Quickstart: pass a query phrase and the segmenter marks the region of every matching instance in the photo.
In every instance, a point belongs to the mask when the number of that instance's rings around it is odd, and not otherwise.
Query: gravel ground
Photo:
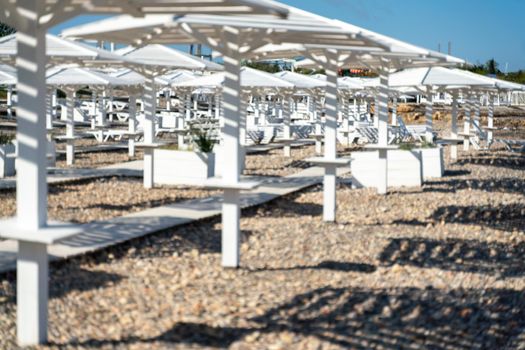
[[[311,166],[312,165],[303,160],[306,158],[315,156],[315,146],[301,146],[303,147],[292,148],[291,157],[284,157],[283,153],[283,149],[276,149],[268,152],[257,154],[250,154],[246,156],[246,168],[244,172],[245,175],[272,176],[286,176],[300,171]]]
[[[197,188],[179,187],[169,187],[165,186],[149,190],[144,189],[142,179],[132,178],[121,178],[113,177],[55,185],[49,187],[48,205],[49,217],[54,220],[84,223],[96,220],[104,220],[147,209],[190,199],[206,197],[220,192]],[[16,206],[15,191],[0,191],[0,217],[11,216],[15,214]]]
[[[69,167],[66,163],[65,155],[59,155],[56,164],[56,168],[93,168],[102,167],[135,160],[143,160],[143,152],[137,149],[135,157],[128,157],[128,150],[112,150],[114,151],[102,152],[98,152],[80,153],[75,155],[75,164]]]
[[[322,189],[317,187],[244,212],[241,227],[243,231],[242,268],[234,270],[222,269],[220,265],[220,221],[216,219],[192,224],[131,242],[91,255],[51,265],[50,345],[42,348],[63,349],[363,349],[525,349],[525,272],[524,199],[525,157],[501,152],[463,154],[458,164],[450,165],[447,177],[430,182],[422,188],[392,191],[388,196],[378,196],[371,190],[353,190],[342,185],[338,192],[338,223],[328,224],[321,221]],[[14,349],[15,296],[14,276],[7,275],[0,284],[0,348]]]
[[[298,172],[314,165],[305,161],[306,158],[316,157],[314,145],[296,147],[292,148],[291,157],[283,157],[283,149],[278,149],[272,150],[266,153],[246,155],[246,168],[244,172],[245,175],[272,176],[287,176]],[[349,152],[360,147],[356,147],[348,148],[338,144],[338,152],[339,156],[344,156],[349,155]]]

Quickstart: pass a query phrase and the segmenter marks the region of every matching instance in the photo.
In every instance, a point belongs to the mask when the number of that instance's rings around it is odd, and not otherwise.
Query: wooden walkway
[[[129,240],[199,220],[220,215],[222,196],[213,196],[203,199],[190,200],[147,210],[104,221],[99,221],[81,225],[83,233],[52,246],[48,250],[51,260],[64,259],[105,248]],[[260,178],[252,176],[249,180],[261,181],[262,185],[258,189],[243,193],[241,199],[243,208],[259,205],[285,195],[295,192],[322,182],[324,168],[312,167],[295,174],[285,177]],[[15,269],[16,263],[17,242],[8,240],[0,242],[0,273]],[[139,163],[131,162],[132,166],[124,169],[117,166],[98,170],[111,171],[130,174]],[[339,175],[349,172],[350,168],[342,168],[337,171]]]

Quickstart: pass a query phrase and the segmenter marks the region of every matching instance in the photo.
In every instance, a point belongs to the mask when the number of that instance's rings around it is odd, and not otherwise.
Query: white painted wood
[[[47,224],[46,146],[47,142],[45,110],[45,97],[46,93],[45,68],[46,58],[45,31],[38,24],[38,17],[28,17],[23,18],[24,23],[17,30],[17,45],[18,105],[24,108],[17,108],[17,139],[18,143],[17,176],[17,225],[24,229],[36,231]],[[33,345],[47,341],[47,271],[48,267],[46,246],[25,242],[19,242],[19,254],[17,266],[17,336],[19,345]],[[27,0],[21,4],[26,13],[41,13],[44,5],[40,2]]]
[[[7,88],[7,116],[8,118],[12,118],[13,117],[12,108],[12,104],[13,86],[11,85],[10,84]]]
[[[433,141],[433,94],[432,87],[428,85],[427,90],[425,106],[425,119],[426,125],[425,138],[428,143],[432,143]]]
[[[421,153],[421,159],[422,167],[423,179],[426,180],[434,178],[439,178],[443,177],[445,170],[444,158],[443,151],[443,147],[438,147],[434,148],[425,148],[417,150]]]
[[[389,187],[414,187],[422,185],[422,176],[421,153],[416,150],[412,151],[396,150],[384,150],[387,154],[387,161],[377,153],[381,151],[367,152],[356,152],[352,154],[351,170],[352,174],[352,184],[354,188],[376,188],[381,195],[387,192],[383,187],[386,182]],[[387,182],[383,177],[388,176]],[[387,165],[387,171],[383,168]]]
[[[493,144],[494,134],[492,128],[494,128],[494,108],[495,96],[491,94],[488,95],[489,100],[488,113],[488,128],[487,142],[489,147]]]
[[[470,134],[471,124],[471,120],[472,96],[468,93],[465,100],[464,109],[464,128],[463,133],[467,135]],[[464,142],[463,149],[464,151],[468,151],[470,147],[470,144],[469,137],[464,137]]]
[[[291,129],[290,122],[291,124],[292,104],[292,97],[286,94],[283,98],[283,138],[288,141],[291,137]],[[287,157],[291,157],[291,145],[286,141],[283,148],[284,156]]]
[[[46,91],[46,130],[51,131],[53,127],[52,102],[52,94],[53,89],[49,87],[48,87]]]
[[[135,157],[135,135],[137,131],[136,127],[137,123],[136,118],[136,112],[137,108],[136,103],[137,98],[136,94],[131,93],[129,97],[129,107],[128,130],[130,134],[128,141],[128,153],[129,157]]]
[[[156,149],[154,152],[155,161],[154,166],[154,181],[155,185],[173,185],[188,184],[197,185],[202,184],[202,181],[214,176],[215,162],[215,153],[204,153],[188,151],[183,151],[160,149]]]
[[[74,127],[75,122],[74,117],[75,106],[76,98],[75,89],[66,89],[66,108],[67,112],[66,127],[66,162],[68,166],[72,166],[75,160]]]
[[[397,126],[398,124],[398,113],[397,115],[398,101],[397,96],[395,96],[393,97],[392,110],[392,124],[393,126]]]
[[[221,176],[225,183],[239,183],[241,171],[241,146],[239,140],[240,135],[241,111],[241,85],[240,81],[241,69],[238,40],[240,35],[239,30],[224,26],[223,37],[224,41],[228,43],[229,48],[222,52],[224,56],[224,69],[225,75],[222,93],[224,124],[221,129],[221,135],[223,151],[229,156],[221,158],[222,167]],[[222,210],[222,266],[233,268],[238,267],[240,263],[240,191],[235,189],[225,189]]]
[[[450,137],[455,140],[458,136],[458,127],[457,123],[458,119],[458,92],[456,91],[452,93],[452,105],[451,126],[451,130]],[[456,161],[458,157],[458,148],[456,143],[454,143],[450,145],[450,156],[453,161]]]
[[[374,117],[377,121],[378,133],[378,147],[388,147],[388,111],[389,89],[388,85],[389,83],[389,73],[388,68],[384,67],[379,70],[379,85],[377,91],[375,105],[375,113]],[[387,194],[389,183],[388,181],[390,177],[388,173],[389,169],[389,162],[387,150],[379,150],[377,154],[378,156],[378,170],[382,173],[378,175],[378,181],[377,188],[378,194]]]
[[[338,103],[337,99],[338,59],[338,51],[333,52],[326,51],[327,62],[325,69],[327,80],[325,99],[325,119],[324,142],[324,158],[330,160],[335,160],[337,157],[337,131]],[[336,215],[336,175],[334,166],[325,166],[325,171],[323,189],[323,219],[326,223],[335,221]]]
[[[155,78],[153,74],[146,74],[149,72],[143,71],[145,79],[144,92],[145,117],[143,126],[144,130],[144,143],[149,146],[155,142],[155,128],[156,106],[156,89]],[[154,187],[154,155],[153,148],[147,146],[144,150],[144,174],[143,179],[145,188],[150,189]]]
[[[3,178],[15,175],[15,144],[8,144],[6,145],[0,145],[0,178]]]
[[[17,329],[18,343],[22,346],[47,342],[48,302],[48,267],[47,244],[33,243],[25,241],[18,241],[18,248],[17,271]]]

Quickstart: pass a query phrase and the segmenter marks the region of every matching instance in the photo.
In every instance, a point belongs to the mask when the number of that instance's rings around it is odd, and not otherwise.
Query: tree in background
[[[0,37],[2,37],[15,33],[16,31],[15,29],[5,24],[1,23],[0,24]]]
[[[498,68],[499,64],[496,62],[494,58],[488,60],[485,65],[485,68],[488,74],[493,75],[501,74],[501,72]]]
[[[247,61],[243,61],[241,64],[244,66],[255,69],[270,73],[275,73],[279,72],[283,70],[279,65],[275,63],[275,64],[261,62]]]
[[[521,70],[514,72],[510,72],[505,74],[499,70],[499,64],[496,60],[492,58],[484,64],[479,63],[472,65],[470,65],[463,68],[467,70],[481,75],[489,75],[494,76],[500,79],[517,83],[521,84],[525,84],[525,71]]]

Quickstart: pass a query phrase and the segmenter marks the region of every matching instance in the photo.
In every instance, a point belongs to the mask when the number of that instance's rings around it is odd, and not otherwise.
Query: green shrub
[[[0,132],[0,145],[4,145],[8,144],[12,142],[14,138],[14,136],[10,134]]]
[[[399,150],[410,151],[418,147],[417,146],[415,143],[402,143],[400,144],[399,145]]]
[[[208,153],[212,152],[215,145],[215,141],[210,137],[209,133],[206,132],[198,129],[193,129],[192,133],[193,135],[193,141],[199,150],[204,153]]]

